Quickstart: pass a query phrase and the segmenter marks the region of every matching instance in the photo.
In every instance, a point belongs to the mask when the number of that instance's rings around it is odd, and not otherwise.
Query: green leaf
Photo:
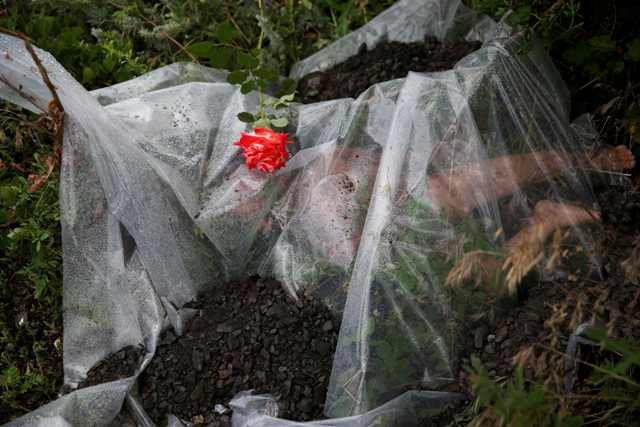
[[[563,55],[565,59],[572,65],[581,65],[585,63],[591,57],[592,51],[588,45],[584,42],[580,42],[574,47],[570,48],[565,51]]]
[[[230,22],[224,22],[217,25],[216,30],[216,35],[219,41],[223,43],[228,44],[232,42],[238,36],[238,32]]]
[[[255,81],[251,80],[244,82],[241,87],[241,93],[243,94],[247,94],[252,91],[256,89]]]
[[[252,123],[255,121],[255,117],[250,113],[246,112],[242,112],[237,115],[237,116],[240,121],[246,123]]]
[[[243,84],[246,80],[248,76],[248,72],[240,70],[237,70],[230,73],[227,78],[227,82],[231,84]]]
[[[601,36],[592,37],[589,41],[589,45],[595,49],[601,52],[612,52],[616,50],[616,42],[612,39],[610,35],[603,35]]]
[[[268,128],[270,127],[270,123],[269,119],[264,118],[264,119],[257,120],[254,124],[254,128]]]
[[[20,227],[16,227],[7,234],[8,238],[13,241],[17,241],[26,240],[28,236],[28,231],[24,228]]]
[[[297,84],[296,80],[289,78],[287,78],[282,81],[280,89],[280,94],[293,94],[296,88]]]
[[[526,24],[529,20],[532,10],[532,6],[522,6],[517,9],[514,13],[509,16],[508,20],[510,24],[515,25]]]
[[[233,50],[229,48],[225,47],[217,47],[210,58],[210,65],[215,68],[227,68],[231,62],[233,55]]]
[[[103,60],[102,64],[105,71],[108,73],[112,72],[116,64],[115,60],[110,56],[106,56]]]
[[[293,101],[295,96],[295,93],[289,93],[291,94],[284,95],[280,97],[280,101],[284,103],[288,103]]]
[[[45,292],[47,287],[47,280],[44,278],[37,278],[34,280],[35,284],[35,297],[39,299]]]
[[[7,388],[16,386],[20,380],[20,373],[17,367],[11,366],[4,370],[0,376],[0,383],[3,387]]]
[[[259,63],[258,59],[251,55],[243,52],[239,52],[237,57],[238,63],[239,64],[241,68],[248,69],[252,69],[256,68],[259,64]]]
[[[271,124],[276,127],[282,128],[287,126],[289,122],[287,118],[285,117],[281,117],[276,119],[271,120]]]
[[[627,59],[628,59],[635,62],[640,62],[640,37],[636,38],[627,45],[627,51],[626,55]]]
[[[259,68],[255,70],[255,75],[262,79],[263,79],[270,82],[275,82],[278,80],[279,74],[278,70],[271,68]]]
[[[83,84],[92,83],[95,77],[95,73],[92,68],[88,67],[84,67],[83,72]]]
[[[212,42],[208,41],[202,41],[204,42],[199,42],[189,45],[186,49],[189,53],[198,58],[212,58],[215,54],[216,50],[216,46]]]

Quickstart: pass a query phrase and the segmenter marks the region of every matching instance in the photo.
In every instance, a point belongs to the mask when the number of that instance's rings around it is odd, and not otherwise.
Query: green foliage
[[[44,159],[53,155],[48,135],[34,130],[30,125],[34,118],[16,108],[3,105],[0,121],[4,130],[0,132],[0,213],[0,317],[0,401],[17,411],[25,412],[24,402],[36,396],[52,399],[61,383],[60,367],[49,361],[60,357],[59,348],[53,346],[62,326],[61,300],[62,296],[61,276],[62,264],[58,201],[58,173],[54,172],[36,191],[31,191],[27,175],[46,176],[48,168]]]
[[[608,337],[606,331],[600,328],[592,328],[587,331],[588,337],[598,343],[600,347],[598,362],[594,364],[580,359],[579,364],[586,366],[590,371],[582,389],[574,395],[554,395],[546,385],[525,382],[522,365],[517,367],[512,378],[500,383],[492,380],[477,358],[472,357],[469,371],[475,397],[478,405],[484,409],[483,413],[475,418],[473,425],[481,425],[489,419],[504,426],[578,426],[590,424],[595,425],[635,425],[640,408],[640,384],[636,380],[640,362],[640,348],[625,339],[615,339]],[[569,412],[584,411],[584,402],[599,409],[596,413],[589,413],[582,416],[571,415]]]
[[[133,51],[133,42],[122,34],[113,30],[108,31],[96,30],[92,35],[88,33],[86,28],[78,26],[78,20],[72,16],[54,16],[46,15],[41,11],[32,15],[21,14],[18,9],[14,7],[8,17],[0,19],[0,26],[26,33],[38,47],[49,52],[69,70],[80,82],[89,87],[103,86],[130,79],[150,70]]]
[[[498,426],[523,427],[548,426],[578,427],[584,424],[583,418],[564,414],[556,410],[557,400],[540,384],[528,384],[525,380],[522,365],[516,368],[513,378],[501,384],[494,382],[476,357],[471,358],[471,367],[468,367],[475,397],[479,405],[489,408],[485,417],[490,417]]]
[[[608,408],[597,421],[601,422],[605,420],[610,424],[627,425],[636,420],[640,409],[640,384],[636,380],[640,367],[640,348],[626,339],[613,339],[607,336],[606,331],[600,328],[591,328],[587,333],[590,338],[600,344],[601,350],[612,357],[605,358],[605,362],[597,365],[587,364],[594,370],[588,380],[588,384],[594,401],[600,401],[608,404]]]
[[[469,0],[470,5],[476,10],[497,18],[504,18],[509,25],[524,26],[538,35],[546,48],[551,50],[557,63],[568,72],[579,73],[590,79],[608,79],[620,77],[630,63],[640,63],[640,35],[637,31],[630,33],[621,32],[615,25],[608,25],[603,15],[602,24],[597,28],[585,28],[584,5],[587,1],[579,0],[553,1],[541,0]]]
[[[0,277],[1,281],[17,280],[32,284],[36,296],[40,297],[48,292],[60,293],[59,285],[61,265],[57,176],[56,172],[35,192],[28,192],[30,186],[24,172],[11,166],[13,164],[36,175],[46,175],[46,167],[41,159],[52,154],[46,140],[36,133],[27,134],[30,138],[23,137],[15,122],[5,121],[5,125],[9,124],[4,144],[0,144],[0,161],[6,166],[0,169],[0,227],[3,231],[0,235],[0,263],[3,267]],[[16,153],[16,141],[26,140],[20,144],[20,152]],[[12,111],[20,117],[26,118],[23,114]]]

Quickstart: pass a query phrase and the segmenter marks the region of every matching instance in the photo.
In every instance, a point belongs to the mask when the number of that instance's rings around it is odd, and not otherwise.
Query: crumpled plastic
[[[474,14],[458,0],[401,0],[368,24],[292,68],[293,78],[327,68],[356,53],[363,42],[370,47],[383,40],[416,41],[429,34],[444,40],[465,39],[482,41],[482,48],[462,59],[452,70],[431,74],[409,73],[408,77],[375,85],[358,97],[290,107],[290,131],[295,137],[286,166],[273,175],[247,170],[234,142],[246,127],[236,117],[240,111],[256,111],[258,94],[242,95],[238,88],[225,82],[226,73],[191,64],[174,64],[121,84],[88,93],[47,52],[38,51],[66,111],[60,197],[64,260],[64,381],[76,386],[95,363],[127,345],[143,345],[148,355],[133,378],[78,390],[8,424],[13,427],[55,422],[59,425],[106,425],[118,414],[127,395],[132,403],[135,379],[154,355],[160,332],[171,326],[180,335],[193,311],[183,306],[206,289],[257,273],[278,279],[294,299],[301,292],[312,292],[343,319],[325,406],[328,420],[304,424],[274,418],[274,398],[244,394],[234,400],[233,426],[344,425],[416,425],[435,410],[463,397],[440,390],[458,379],[458,336],[483,293],[473,287],[447,287],[447,277],[458,261],[477,250],[499,255],[507,238],[534,215],[536,203],[545,198],[595,209],[588,170],[575,164],[541,174],[533,186],[512,182],[515,171],[505,177],[513,191],[504,196],[484,165],[499,157],[545,152],[563,153],[570,157],[585,152],[591,132],[569,122],[569,94],[554,66],[537,43],[524,50],[522,36],[506,26]],[[0,35],[0,96],[35,111],[44,111],[51,96],[20,40]],[[462,218],[443,214],[444,204],[432,179],[463,170],[474,171],[474,183],[458,198],[466,210]],[[583,249],[592,247],[593,232],[574,223],[568,240]],[[546,254],[536,268],[547,275]],[[592,259],[579,261],[586,265],[597,265]]]

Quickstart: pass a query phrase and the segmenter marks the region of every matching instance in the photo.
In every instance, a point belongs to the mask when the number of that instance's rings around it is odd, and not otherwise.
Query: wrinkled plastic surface
[[[544,198],[594,208],[587,171],[578,163],[552,167],[537,153],[562,154],[561,158],[578,158],[585,152],[585,133],[569,124],[567,91],[548,57],[537,46],[523,54],[516,35],[484,18],[478,20],[457,0],[410,0],[399,2],[363,28],[295,67],[293,76],[324,68],[354,53],[363,41],[371,45],[385,38],[406,41],[421,39],[426,33],[445,39],[466,38],[483,41],[483,47],[460,61],[452,71],[428,74],[411,73],[405,78],[375,85],[355,100],[345,99],[291,107],[292,157],[286,167],[272,176],[247,170],[233,143],[245,127],[235,115],[256,109],[257,94],[242,95],[236,87],[223,82],[226,73],[179,63],[89,95],[50,55],[38,50],[67,112],[61,179],[61,201],[64,260],[64,383],[76,385],[96,362],[127,345],[144,345],[148,353],[140,371],[154,354],[159,332],[172,325],[179,333],[193,311],[182,307],[204,289],[256,273],[278,278],[293,297],[304,291],[314,292],[343,320],[326,403],[326,415],[348,421],[325,421],[308,425],[410,425],[420,420],[406,416],[457,398],[455,394],[410,390],[436,390],[456,380],[459,333],[482,293],[472,287],[446,287],[448,273],[468,254],[478,250],[499,255],[504,244],[533,214],[536,203]],[[76,391],[9,424],[13,426],[37,425],[45,419],[73,425],[105,425],[116,416],[133,379]],[[0,39],[0,66],[0,95],[36,110],[44,110],[50,96],[21,41],[2,35]],[[263,415],[262,397],[243,396],[236,404],[235,425],[299,425]],[[517,155],[539,171],[530,183],[518,178],[520,162],[493,174],[496,159]],[[573,226],[569,239],[588,249],[592,233]]]

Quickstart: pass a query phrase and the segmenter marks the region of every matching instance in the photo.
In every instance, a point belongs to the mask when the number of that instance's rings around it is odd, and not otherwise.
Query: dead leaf
[[[44,158],[44,162],[47,167],[47,171],[45,174],[41,175],[30,174],[28,177],[29,188],[27,189],[28,193],[33,193],[37,191],[41,188],[51,175],[55,166],[56,162],[54,157],[48,156]]]

